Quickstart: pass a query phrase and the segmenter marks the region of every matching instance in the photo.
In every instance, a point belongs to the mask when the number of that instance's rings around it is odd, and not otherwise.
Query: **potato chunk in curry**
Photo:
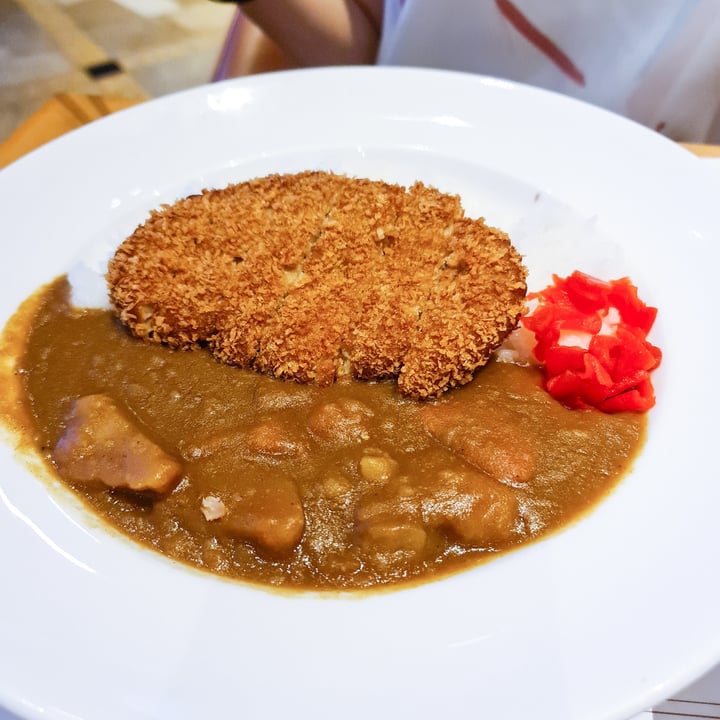
[[[53,450],[52,456],[61,475],[75,481],[86,483],[100,483],[111,488],[121,488],[133,491],[164,493],[170,491],[178,482],[182,473],[182,465],[147,437],[120,409],[112,398],[101,394],[93,394],[78,398],[73,404],[67,419],[67,427]]]
[[[301,539],[305,525],[303,506],[296,486],[291,479],[280,477],[253,477],[238,485],[237,491],[222,499],[226,509],[225,515],[218,521],[219,529],[231,536],[257,544],[260,550],[281,554],[292,550]]]

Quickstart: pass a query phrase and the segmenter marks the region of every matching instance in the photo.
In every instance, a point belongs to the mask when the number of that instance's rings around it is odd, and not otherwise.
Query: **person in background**
[[[473,72],[537,86],[569,95],[619,113],[677,140],[691,142],[720,142],[720,3],[716,0],[563,0],[550,3],[539,0],[339,0],[245,0],[238,4],[247,20],[228,64],[230,76],[277,69],[332,65],[368,64],[418,66]]]

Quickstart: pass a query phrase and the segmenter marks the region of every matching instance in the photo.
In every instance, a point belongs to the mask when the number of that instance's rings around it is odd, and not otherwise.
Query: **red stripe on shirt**
[[[568,56],[555,42],[532,23],[528,19],[511,0],[496,0],[496,6],[505,19],[524,37],[540,51],[545,55],[566,75],[574,82],[581,86],[585,87],[585,79],[584,75]]]

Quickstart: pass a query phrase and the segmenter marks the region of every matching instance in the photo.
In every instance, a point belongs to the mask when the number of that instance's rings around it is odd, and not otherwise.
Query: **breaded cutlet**
[[[337,183],[325,173],[305,173],[297,175],[270,175],[271,195],[267,198],[264,215],[260,218],[254,217],[243,229],[242,243],[254,250],[243,262],[243,273],[249,282],[238,302],[228,303],[229,312],[223,314],[214,334],[209,340],[211,349],[217,358],[226,363],[246,367],[252,363],[257,355],[266,326],[275,318],[287,295],[293,288],[301,286],[312,279],[304,272],[304,267],[316,241],[323,222],[331,208],[338,190]],[[260,185],[253,191],[262,197],[264,186]],[[228,302],[223,296],[222,303]]]
[[[402,187],[361,179],[350,181],[344,178],[304,266],[304,274],[313,280],[289,290],[277,313],[266,326],[254,366],[257,370],[279,377],[326,384],[332,383],[338,376],[350,374],[346,359],[346,349],[351,330],[369,309],[367,303],[368,290],[373,286],[382,257],[383,238],[392,233],[404,192]],[[298,358],[304,359],[298,367]]]
[[[491,354],[515,327],[526,296],[525,274],[518,271],[519,253],[508,243],[506,234],[485,225],[479,238],[477,221],[464,218],[454,222],[449,239],[448,253],[437,269],[398,376],[398,387],[404,395],[419,398],[435,397],[449,388],[470,382],[477,368],[486,364]]]
[[[438,264],[445,254],[450,230],[454,222],[464,214],[458,197],[442,193],[420,183],[416,183],[403,193],[392,236],[385,238],[382,261],[375,270],[365,292],[369,297],[365,304],[364,312],[353,326],[348,348],[353,376],[365,379],[397,376],[403,364],[405,355],[410,345]]]
[[[219,360],[285,379],[326,385],[345,375],[369,380],[397,376],[399,391],[412,398],[430,398],[467,381],[514,328],[524,305],[526,271],[508,236],[478,220],[466,218],[458,197],[418,183],[410,187],[317,171],[264,177],[192,196],[156,210],[120,247],[107,268],[110,297],[122,322],[137,336],[176,347],[208,346]]]

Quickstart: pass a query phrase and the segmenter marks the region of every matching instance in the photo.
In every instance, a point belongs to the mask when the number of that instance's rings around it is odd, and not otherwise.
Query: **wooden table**
[[[0,145],[0,169],[32,150],[67,132],[108,114],[134,105],[141,101],[115,97],[66,93],[59,93],[44,104],[41,108],[18,127],[7,140]],[[684,144],[687,148],[698,156],[707,157],[720,157],[720,146],[716,145]]]
[[[56,138],[63,134],[111,113],[131,106],[141,101],[115,97],[67,93],[59,93],[45,103],[13,132],[0,146],[0,168],[4,167],[27,153]]]

